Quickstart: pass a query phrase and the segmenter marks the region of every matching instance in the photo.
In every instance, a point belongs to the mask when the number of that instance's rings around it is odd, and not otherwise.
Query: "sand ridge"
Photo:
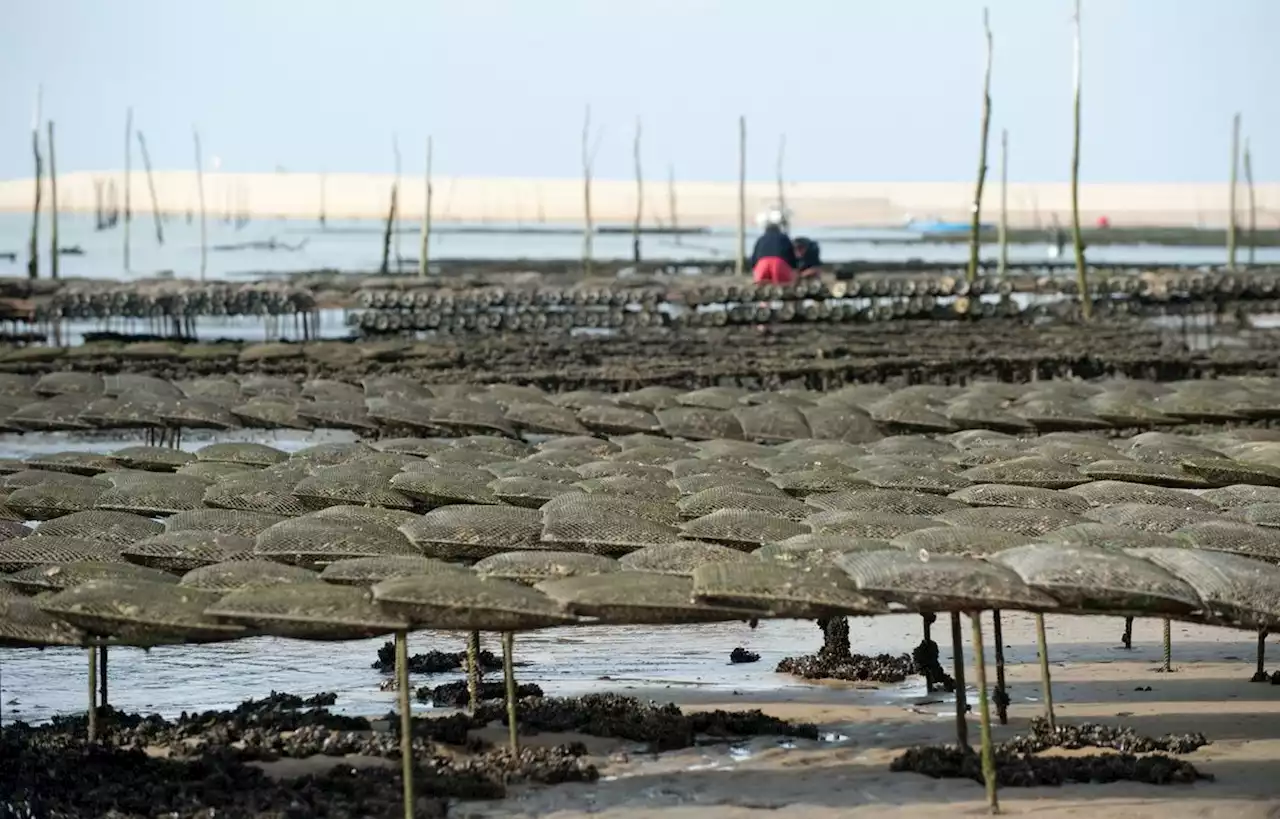
[[[256,218],[278,217],[317,218],[323,208],[329,219],[386,219],[394,174],[243,173],[206,172],[204,180],[206,209],[212,219],[230,210]],[[797,223],[828,226],[900,226],[909,218],[969,221],[973,182],[895,183],[805,181],[786,184],[784,195]],[[437,222],[579,225],[583,223],[583,182],[579,179],[436,177],[434,184],[433,219]],[[1223,227],[1227,222],[1229,193],[1227,184],[1173,184],[1081,183],[1081,222],[1092,225],[1103,214],[1116,226]],[[731,228],[737,225],[737,182],[676,181],[677,221],[679,225]],[[1062,225],[1069,224],[1070,184],[1011,182],[1008,194],[1009,222],[1012,227],[1049,226],[1056,215]],[[593,216],[597,225],[631,225],[636,213],[635,181],[600,179],[592,183]],[[60,211],[93,212],[96,184],[114,183],[121,197],[126,176],[119,170],[65,172],[58,177]],[[197,179],[194,170],[167,170],[153,173],[159,210],[176,214],[199,211]],[[400,219],[416,223],[425,207],[425,180],[408,173],[400,179]],[[0,211],[29,212],[33,201],[33,179],[0,180]],[[649,181],[642,222],[647,228],[672,224],[668,190]],[[1262,183],[1254,190],[1260,228],[1280,227],[1273,213],[1280,210],[1280,183]],[[777,200],[776,182],[747,182],[748,232],[754,234],[756,213]],[[129,175],[134,215],[153,210],[145,174],[135,171]],[[999,204],[999,186],[988,184],[983,195],[984,221],[994,222]],[[50,201],[45,178],[45,204]]]
[[[811,742],[758,738],[735,750],[717,744],[654,756],[616,751],[598,759],[603,779],[597,784],[515,789],[505,801],[459,805],[457,815],[474,819],[507,819],[536,816],[558,819],[752,819],[765,816],[907,819],[986,814],[982,788],[975,781],[930,779],[916,774],[889,772],[891,758],[909,745],[955,741],[954,700],[946,694],[914,696],[891,704],[858,687],[818,687],[724,696],[722,691],[638,689],[626,693],[674,701],[690,710],[759,708],[774,717],[815,722],[835,741]],[[1005,815],[1102,819],[1272,819],[1280,814],[1280,790],[1274,780],[1280,747],[1280,687],[1249,682],[1253,659],[1250,634],[1174,624],[1175,674],[1154,674],[1160,652],[1158,620],[1138,620],[1132,652],[1116,647],[1122,622],[1119,618],[1049,617],[1048,624],[1057,715],[1064,722],[1098,721],[1132,726],[1144,735],[1201,731],[1213,742],[1184,758],[1217,780],[1193,785],[1156,786],[1132,783],[1001,789],[1002,811]],[[1029,719],[1044,713],[1030,616],[1004,614],[1004,632],[1009,654],[1010,725],[993,727],[996,742],[1026,730]],[[977,722],[970,718],[970,738],[977,740]]]

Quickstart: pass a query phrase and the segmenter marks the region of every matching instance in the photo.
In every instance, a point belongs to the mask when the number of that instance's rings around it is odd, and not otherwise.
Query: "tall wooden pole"
[[[1248,225],[1249,240],[1248,249],[1248,264],[1252,266],[1255,262],[1256,228],[1256,205],[1250,146],[1248,138],[1244,142],[1243,165],[1246,181],[1248,201],[1249,220]]]
[[[1240,126],[1241,122],[1240,113],[1236,113],[1233,118],[1231,153],[1231,162],[1229,188],[1229,214],[1227,240],[1227,262],[1228,268],[1234,270],[1236,266],[1237,232],[1237,179],[1239,160]]]
[[[125,146],[124,193],[123,232],[123,266],[126,273],[130,270],[130,224],[132,216],[131,203],[131,152],[133,136],[133,112],[131,107],[127,108],[126,121]]]
[[[95,211],[95,229],[100,231],[105,227],[105,203],[104,182],[98,178],[94,178],[93,183],[94,189]]]
[[[398,186],[393,183],[390,196],[390,204],[386,222],[383,240],[382,256],[380,268],[380,272],[383,276],[390,272],[391,255],[394,224],[398,210]]]
[[[425,185],[425,198],[424,211],[422,219],[419,256],[419,277],[428,275],[429,253],[429,245],[432,222],[433,187],[432,178],[433,150],[433,138],[428,135],[426,148]]]
[[[633,255],[633,261],[638,265],[641,261],[641,227],[642,223],[644,198],[643,193],[643,180],[641,150],[642,126],[641,120],[638,116],[636,120],[633,151],[636,185],[636,210],[632,233]]]
[[[138,129],[137,134],[141,157],[143,162],[151,201],[158,245],[163,245],[164,241],[161,210],[159,206],[152,172],[152,168],[143,132]]]
[[[746,150],[747,132],[745,116],[739,116],[739,188],[737,251],[735,267],[735,273],[740,276],[745,273],[746,261]]]
[[[584,188],[584,224],[582,257],[584,277],[591,277],[593,270],[593,236],[594,230],[591,199],[592,163],[590,144],[591,108],[589,104],[585,108],[581,145]]]
[[[400,213],[398,195],[393,199],[393,220],[392,227],[394,239],[395,263],[395,269],[398,273],[402,267]],[[401,178],[402,172],[401,155],[398,144],[398,136],[393,135],[393,148],[395,168],[395,188],[397,193],[401,187]]]
[[[1073,142],[1071,176],[1071,197],[1074,253],[1076,265],[1077,285],[1081,302],[1082,315],[1085,320],[1091,319],[1092,309],[1092,300],[1088,285],[1079,211],[1079,175],[1081,119],[1081,27],[1080,0],[1075,0],[1073,20],[1074,27],[1073,94]]]
[[[776,165],[776,177],[778,206],[783,218],[782,226],[785,230],[789,229],[787,214],[784,175],[784,168],[786,141],[786,136],[784,132],[780,137]]]
[[[201,143],[198,129],[193,128],[193,136],[195,155],[195,162],[200,220],[200,280],[204,281],[206,277],[208,248],[207,237],[207,214],[203,176],[203,165]]]
[[[33,212],[29,241],[27,270],[29,279],[38,279],[39,263],[39,224],[42,196],[43,161],[40,148],[40,124],[42,117],[42,87],[38,87],[32,125],[32,147],[35,170]]]
[[[969,261],[965,279],[972,284],[975,280],[978,272],[980,248],[981,206],[987,166],[987,151],[991,106],[990,87],[993,53],[993,40],[989,24],[988,9],[983,9],[983,23],[985,39],[986,58],[983,89],[981,130],[979,160],[974,197],[971,208],[971,228]]]
[[[50,239],[50,276],[55,280],[59,278],[59,238],[58,233],[59,213],[56,166],[55,139],[55,126],[51,119],[47,124],[47,134],[49,161],[51,238]]]
[[[1000,208],[999,241],[1000,249],[998,275],[1002,278],[1007,274],[1008,264],[1008,135],[1007,129],[1002,129],[1001,136],[1001,201]]]

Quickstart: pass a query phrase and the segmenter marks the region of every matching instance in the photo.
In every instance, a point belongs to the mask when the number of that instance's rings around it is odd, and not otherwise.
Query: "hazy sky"
[[[0,0],[0,178],[31,175],[30,124],[37,85],[44,84],[44,115],[57,121],[59,171],[122,167],[126,107],[131,104],[158,168],[188,168],[194,164],[191,129],[198,122],[207,153],[232,171],[391,171],[393,134],[398,135],[405,174],[422,172],[425,136],[432,133],[441,175],[578,176],[583,110],[590,102],[599,137],[596,177],[631,177],[634,118],[643,117],[645,175],[664,178],[669,163],[681,179],[735,179],[738,115],[748,117],[750,177],[772,178],[780,133],[787,133],[786,176],[798,180],[935,181],[971,179],[976,169],[983,54],[979,0],[169,0]],[[1231,116],[1238,110],[1254,146],[1256,178],[1280,180],[1280,48],[1280,3],[1276,0],[1084,0],[1084,110],[1082,178],[1094,181],[1216,181],[1228,174]],[[997,169],[1000,128],[1010,131],[1010,178],[1028,181],[1061,181],[1070,173],[1071,0],[990,0],[995,45],[991,167]]]

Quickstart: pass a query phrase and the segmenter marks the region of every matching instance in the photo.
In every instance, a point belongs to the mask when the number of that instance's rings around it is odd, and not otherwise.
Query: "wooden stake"
[[[1163,660],[1162,667],[1158,670],[1165,673],[1172,673],[1174,670],[1171,663],[1171,622],[1167,617],[1163,621],[1162,638],[1163,636]]]
[[[433,142],[432,137],[428,135],[426,148],[425,185],[425,201],[421,227],[419,259],[419,276],[424,277],[428,275],[429,252],[429,244],[431,229],[433,189],[432,176],[433,152]]]
[[[49,159],[50,205],[51,232],[50,239],[50,269],[51,279],[59,279],[59,238],[58,234],[59,212],[56,166],[55,137],[55,125],[51,119],[47,124],[47,135]]]
[[[89,666],[88,671],[88,701],[87,724],[87,738],[89,742],[97,741],[98,725],[97,688],[97,647],[89,646],[88,651]]]
[[[506,704],[509,727],[509,740],[512,753],[518,752],[519,747],[518,730],[517,687],[513,669],[514,661],[514,633],[505,631],[502,635],[502,642]]]
[[[986,58],[983,91],[980,150],[975,193],[971,208],[971,228],[969,261],[965,279],[971,284],[975,281],[978,273],[980,246],[980,229],[981,205],[987,167],[987,149],[991,107],[990,88],[993,54],[993,40],[989,24],[988,9],[983,9],[983,21],[986,49]]]
[[[668,170],[668,200],[670,215],[670,225],[671,229],[674,233],[674,243],[678,245],[681,241],[679,226],[677,206],[677,198],[674,165],[669,163]]]
[[[641,151],[642,125],[640,117],[637,117],[636,122],[633,150],[636,184],[636,211],[632,234],[633,254],[633,262],[638,265],[641,261],[641,226],[643,215],[643,181]]]
[[[993,613],[993,636],[996,664],[996,706],[997,718],[1001,725],[1008,725],[1008,708],[1009,698],[1007,694],[1001,612],[997,608]]]
[[[1008,265],[1008,240],[1007,203],[1008,184],[1007,173],[1008,151],[1008,129],[1002,129],[1001,136],[1001,198],[999,232],[999,240],[1000,248],[998,274],[1002,279],[1007,273]]]
[[[978,691],[981,746],[981,767],[985,786],[989,812],[994,815],[999,813],[997,786],[997,776],[991,732],[989,701],[986,684],[985,657],[980,612],[972,612],[970,616],[972,627],[972,635],[975,657],[976,686]]]
[[[480,664],[481,647],[480,634],[477,630],[469,633],[466,647],[468,703],[471,714],[475,714],[479,706],[480,700],[480,687],[482,683],[482,676]]]
[[[108,693],[108,648],[105,644],[98,647],[99,657],[99,698],[98,702],[100,707],[104,707],[109,704]]]
[[[131,203],[131,150],[133,135],[133,111],[129,106],[126,117],[125,149],[124,190],[123,236],[123,267],[126,274],[130,269],[130,224],[132,216]]]
[[[388,274],[389,270],[392,242],[393,227],[397,212],[398,188],[393,182],[390,198],[390,204],[384,232],[382,258],[379,272],[384,275]]]
[[[162,222],[162,216],[156,192],[148,150],[143,133],[139,130],[137,134],[141,156],[144,166],[152,207],[158,245],[164,245],[164,240]]]
[[[1231,153],[1231,162],[1229,188],[1229,223],[1227,237],[1227,268],[1233,271],[1236,267],[1237,228],[1237,176],[1239,161],[1240,128],[1241,120],[1240,114],[1236,113],[1233,118]]]
[[[200,260],[200,280],[204,281],[206,277],[208,248],[207,237],[207,215],[205,195],[203,180],[203,166],[200,136],[198,130],[193,127],[193,139],[194,143],[198,198],[199,202],[201,251]]]
[[[1246,181],[1249,217],[1248,228],[1249,241],[1248,248],[1248,264],[1252,266],[1255,262],[1256,236],[1256,208],[1255,193],[1249,140],[1246,138],[1244,142],[1243,165]]]
[[[1081,302],[1082,316],[1086,321],[1091,319],[1092,311],[1092,299],[1089,291],[1079,213],[1079,180],[1081,113],[1081,29],[1080,0],[1075,0],[1073,19],[1074,28],[1073,93],[1073,141],[1071,175],[1071,198],[1074,252],[1076,265],[1077,286]]]
[[[953,611],[950,616],[953,645],[953,673],[955,685],[957,742],[960,748],[965,749],[969,747],[967,725],[967,703],[960,614]]]
[[[784,168],[786,141],[786,136],[783,132],[779,138],[779,144],[776,165],[777,197],[779,210],[782,215],[782,227],[785,232],[789,229],[789,222],[787,215],[784,176]]]
[[[591,108],[589,104],[585,107],[584,123],[582,133],[582,159],[584,186],[584,211],[583,256],[583,269],[585,277],[590,277],[592,273],[593,259],[593,234],[594,230],[592,214],[591,197],[591,185],[592,175],[590,141]]]
[[[745,273],[746,259],[746,150],[747,132],[745,116],[739,116],[739,188],[737,252],[735,266],[735,273],[740,276]]]
[[[395,659],[400,717],[400,750],[402,758],[402,793],[403,809],[406,819],[412,819],[415,815],[415,803],[413,775],[414,771],[412,740],[412,719],[411,714],[408,667],[407,634],[403,631],[396,631],[395,636]]]
[[[1043,613],[1035,613],[1035,619],[1041,680],[1045,705],[1045,716],[1051,730],[1056,727],[1056,718],[1053,700],[1050,671],[1047,655],[1047,640],[1045,628],[1044,617]]]

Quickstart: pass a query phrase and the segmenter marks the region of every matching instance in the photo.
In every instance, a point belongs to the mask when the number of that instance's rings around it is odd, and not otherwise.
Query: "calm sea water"
[[[325,268],[353,271],[377,270],[382,250],[382,225],[374,221],[333,221],[323,231],[315,220],[264,219],[252,221],[240,228],[212,216],[208,225],[208,277],[242,279],[264,275]],[[60,247],[81,247],[84,255],[60,257],[61,274],[68,277],[117,278],[148,276],[167,270],[179,277],[198,277],[200,257],[199,225],[171,215],[163,224],[165,243],[158,244],[151,215],[139,213],[132,222],[129,271],[123,267],[123,229],[95,231],[91,215],[63,215],[59,221]],[[537,233],[464,232],[480,228],[492,231],[504,226],[494,225],[443,225],[431,238],[432,259],[571,259],[580,257],[583,238],[570,227],[522,226]],[[856,260],[966,262],[968,251],[964,244],[924,244],[911,240],[917,235],[903,230],[837,229],[797,226],[795,232],[810,235],[821,243],[824,259],[835,262]],[[730,229],[702,235],[642,237],[642,253],[645,259],[727,261],[734,257],[737,236]],[[1090,261],[1117,264],[1220,264],[1226,260],[1221,247],[1173,247],[1150,245],[1100,245],[1090,249]],[[0,254],[16,253],[16,261],[0,260],[0,276],[25,275],[30,215],[0,212]],[[595,258],[621,261],[632,257],[630,235],[606,234],[592,238]],[[1046,244],[1011,245],[1010,260],[1017,262],[1036,262],[1048,259]],[[400,257],[412,260],[418,258],[418,226],[405,222],[398,244]],[[1258,263],[1280,263],[1280,247],[1257,250]],[[41,251],[47,256],[48,214],[42,216]],[[275,241],[277,250],[234,246]],[[983,246],[984,257],[995,258],[995,245]],[[42,276],[47,274],[48,258],[42,259]]]

